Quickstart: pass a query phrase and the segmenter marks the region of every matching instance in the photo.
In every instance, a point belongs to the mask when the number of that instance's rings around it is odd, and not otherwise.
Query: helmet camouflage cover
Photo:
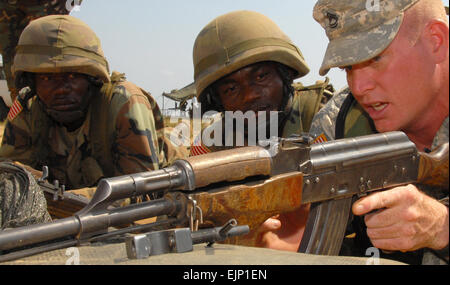
[[[18,78],[22,72],[43,73],[54,73],[75,72],[89,75],[105,82],[109,82],[109,69],[107,61],[104,56],[99,39],[89,26],[80,20],[74,17],[66,15],[51,15],[34,20],[25,28],[19,40],[12,70],[15,77]]]
[[[219,79],[239,69],[254,63],[265,61],[273,61],[281,63],[291,68],[297,72],[295,79],[301,77],[308,73],[309,69],[298,47],[294,45],[288,36],[269,18],[259,13],[251,11],[236,11],[218,17],[205,26],[196,39],[193,50],[194,75],[197,97],[201,96],[204,90],[210,85]]]

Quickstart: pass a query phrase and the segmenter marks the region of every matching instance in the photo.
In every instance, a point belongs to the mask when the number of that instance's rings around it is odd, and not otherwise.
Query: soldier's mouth
[[[261,112],[267,112],[274,111],[272,105],[266,104],[264,105],[259,105],[248,108],[247,112],[248,111],[252,111],[254,112],[256,117],[258,117],[258,113]]]
[[[65,97],[63,100],[59,99],[54,100],[50,106],[48,107],[51,109],[52,109],[56,111],[70,111],[75,110],[80,108],[80,106],[79,102],[76,102],[72,100],[67,100]]]
[[[385,102],[378,102],[374,103],[362,104],[365,110],[370,116],[373,120],[381,119],[387,115],[387,113],[386,113],[390,105],[389,103]]]
[[[380,111],[387,107],[388,104],[386,103],[376,103],[369,106],[374,109],[376,111]]]
[[[65,104],[63,105],[52,105],[50,109],[61,112],[68,111],[73,111],[79,109],[80,109],[78,104]]]

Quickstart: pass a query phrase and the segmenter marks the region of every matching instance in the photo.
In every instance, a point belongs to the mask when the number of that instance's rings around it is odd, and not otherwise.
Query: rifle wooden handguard
[[[230,182],[243,180],[248,177],[261,175],[266,176],[271,175],[272,165],[270,156],[264,148],[258,147],[247,147],[245,148],[240,148],[191,157],[187,159],[195,174],[195,187],[198,188],[204,187],[214,183],[226,181]]]

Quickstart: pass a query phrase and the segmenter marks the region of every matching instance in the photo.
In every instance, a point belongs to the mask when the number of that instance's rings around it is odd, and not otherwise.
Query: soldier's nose
[[[353,94],[357,97],[366,95],[370,91],[374,89],[376,85],[372,75],[370,71],[363,67],[361,68],[357,67],[353,67],[351,70],[347,71],[347,78],[348,84]]]

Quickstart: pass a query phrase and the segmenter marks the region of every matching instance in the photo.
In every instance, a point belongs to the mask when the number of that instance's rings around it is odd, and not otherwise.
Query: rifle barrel
[[[95,235],[107,232],[108,228],[126,225],[138,220],[164,215],[172,215],[180,212],[184,212],[185,200],[174,198],[164,198],[113,209],[105,212],[99,212],[95,211],[89,212],[80,212],[72,217],[57,220],[49,223],[32,225],[0,231],[0,250],[7,250],[44,242],[56,240],[60,238],[89,238]]]
[[[0,250],[8,250],[13,248],[17,248],[32,244],[53,240],[64,237],[71,236],[75,236],[80,230],[80,222],[77,217],[70,217],[43,224],[38,224],[16,228],[4,230],[0,232]]]

